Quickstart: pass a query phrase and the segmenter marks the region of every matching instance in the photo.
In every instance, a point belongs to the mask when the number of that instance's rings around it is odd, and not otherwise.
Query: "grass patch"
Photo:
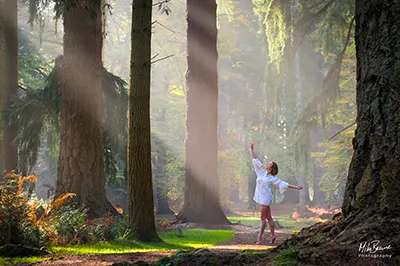
[[[227,218],[233,223],[240,222],[241,225],[250,226],[256,228],[258,228],[260,225],[260,217],[258,216],[228,216]]]
[[[14,258],[0,257],[0,265],[11,265],[28,264],[37,263],[52,259],[49,257],[23,257],[25,258],[16,257]]]
[[[231,230],[211,230],[194,229],[188,230],[182,232],[183,236],[181,236],[176,232],[169,232],[161,233],[160,236],[163,240],[171,245],[181,246],[188,248],[202,248],[218,244],[232,240],[234,236],[234,232]]]
[[[160,233],[160,236],[164,243],[146,243],[122,240],[89,245],[82,245],[62,247],[55,247],[50,250],[53,252],[67,254],[118,254],[138,252],[144,252],[166,250],[197,248],[201,248],[214,245],[232,240],[234,236],[233,230],[210,230],[192,229],[190,230],[184,230],[181,235],[176,231]]]
[[[324,222],[328,220],[318,219],[312,219],[298,220],[300,221],[290,219],[289,216],[291,214],[284,214],[277,217],[278,221],[281,225],[290,229],[294,232],[299,232],[302,228],[307,227],[319,222]],[[231,222],[235,223],[240,221],[240,225],[250,226],[254,228],[259,228],[260,224],[260,218],[255,216],[228,216],[228,218]]]

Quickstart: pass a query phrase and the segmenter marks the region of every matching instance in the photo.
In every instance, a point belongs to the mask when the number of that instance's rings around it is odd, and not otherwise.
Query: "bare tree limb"
[[[350,128],[356,124],[356,121],[354,121],[354,122],[342,129],[337,132],[328,139],[328,141],[329,141],[336,137],[336,136]]]
[[[161,61],[174,56],[174,54],[170,54],[172,55],[169,55],[165,57],[159,59],[152,62],[150,63],[152,64],[157,63],[155,62]]]
[[[165,1],[161,1],[153,4],[153,6],[156,6],[168,3],[172,0],[163,0]]]

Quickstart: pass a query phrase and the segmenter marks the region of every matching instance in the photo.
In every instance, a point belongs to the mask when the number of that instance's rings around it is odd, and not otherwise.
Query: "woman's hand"
[[[254,147],[254,143],[252,142],[250,142],[250,148],[253,152]]]
[[[299,190],[303,189],[303,187],[301,186],[297,186],[298,191]]]

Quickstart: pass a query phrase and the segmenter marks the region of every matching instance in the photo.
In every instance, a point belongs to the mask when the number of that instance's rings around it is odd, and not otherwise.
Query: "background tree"
[[[398,145],[400,120],[397,114],[400,101],[399,92],[400,67],[398,63],[400,46],[399,36],[391,34],[400,24],[399,12],[392,12],[400,10],[400,1],[376,1],[356,0],[356,23],[355,32],[357,64],[357,127],[353,144],[354,152],[350,166],[342,208],[342,214],[335,216],[333,220],[322,224],[317,224],[302,231],[299,235],[285,241],[279,248],[311,246],[301,256],[309,264],[328,264],[334,261],[338,263],[359,264],[362,260],[371,265],[388,264],[396,265],[400,263],[400,222],[398,214],[400,210],[400,204],[397,197],[400,186],[398,177],[400,173],[399,147]],[[374,240],[379,240],[379,246],[391,246],[381,253],[392,255],[392,258],[361,258],[353,254],[360,251],[360,243],[370,242]],[[317,241],[316,236],[320,239],[324,239],[323,243]]]
[[[105,189],[105,180],[103,164],[102,113],[102,92],[101,88],[102,82],[102,39],[101,0],[87,0],[77,2],[72,5],[68,0],[57,3],[62,7],[64,30],[64,55],[62,67],[61,90],[61,138],[56,191],[56,196],[68,192],[72,192],[78,195],[73,199],[79,204],[85,204],[89,209],[89,216],[94,217],[100,217],[108,212],[116,214],[115,210],[107,199]]]
[[[188,40],[187,49],[188,53],[187,58],[188,62],[187,81],[187,111],[186,128],[187,126],[185,177],[185,195],[184,206],[177,219],[187,222],[229,223],[220,206],[219,199],[219,180],[217,171],[218,157],[217,151],[218,147],[218,136],[217,132],[218,120],[218,100],[217,51],[216,4],[215,0],[208,0],[200,2],[196,0],[187,0],[187,36]]]
[[[0,67],[1,81],[0,85],[2,100],[3,113],[2,117],[3,125],[3,140],[1,145],[2,149],[1,164],[4,170],[9,172],[13,170],[18,171],[18,164],[17,145],[13,142],[17,135],[17,128],[10,118],[10,113],[5,110],[9,110],[18,95],[18,41],[17,0],[8,0],[1,3],[0,17],[2,22],[0,32],[0,48],[2,48],[2,55],[0,63]]]
[[[129,137],[128,146],[128,191],[129,225],[133,232],[132,236],[142,241],[160,241],[157,233],[155,229],[154,208],[152,184],[151,140],[150,121],[150,84],[151,62],[151,42],[152,20],[152,0],[134,0],[132,6],[131,56],[131,76],[129,96],[128,133]]]
[[[4,58],[5,60],[4,51],[4,17],[3,13],[4,7],[3,8],[4,2],[5,1],[1,0],[0,3],[0,110],[3,110],[3,93],[5,85],[4,82],[5,82],[5,78],[4,74],[6,63],[5,65]],[[3,141],[3,126],[1,126],[0,130],[1,134],[0,143],[0,170],[2,173],[3,165],[3,147],[2,149]],[[3,176],[1,173],[0,178],[0,183],[3,179]]]

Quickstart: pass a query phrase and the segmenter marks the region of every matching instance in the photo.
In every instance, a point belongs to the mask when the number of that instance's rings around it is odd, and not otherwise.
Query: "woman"
[[[251,143],[250,146],[253,158],[253,163],[257,177],[256,187],[255,191],[254,200],[256,202],[260,205],[260,216],[261,220],[260,225],[260,229],[257,240],[256,244],[261,244],[262,236],[266,227],[266,221],[267,219],[269,224],[271,235],[271,239],[270,244],[273,244],[276,238],[274,231],[274,222],[272,218],[270,206],[272,202],[272,185],[280,188],[281,193],[285,191],[289,188],[301,190],[303,186],[297,186],[291,185],[286,182],[281,180],[276,176],[278,173],[278,167],[276,163],[272,162],[268,163],[264,170],[262,163],[257,157],[254,151],[254,143]]]

